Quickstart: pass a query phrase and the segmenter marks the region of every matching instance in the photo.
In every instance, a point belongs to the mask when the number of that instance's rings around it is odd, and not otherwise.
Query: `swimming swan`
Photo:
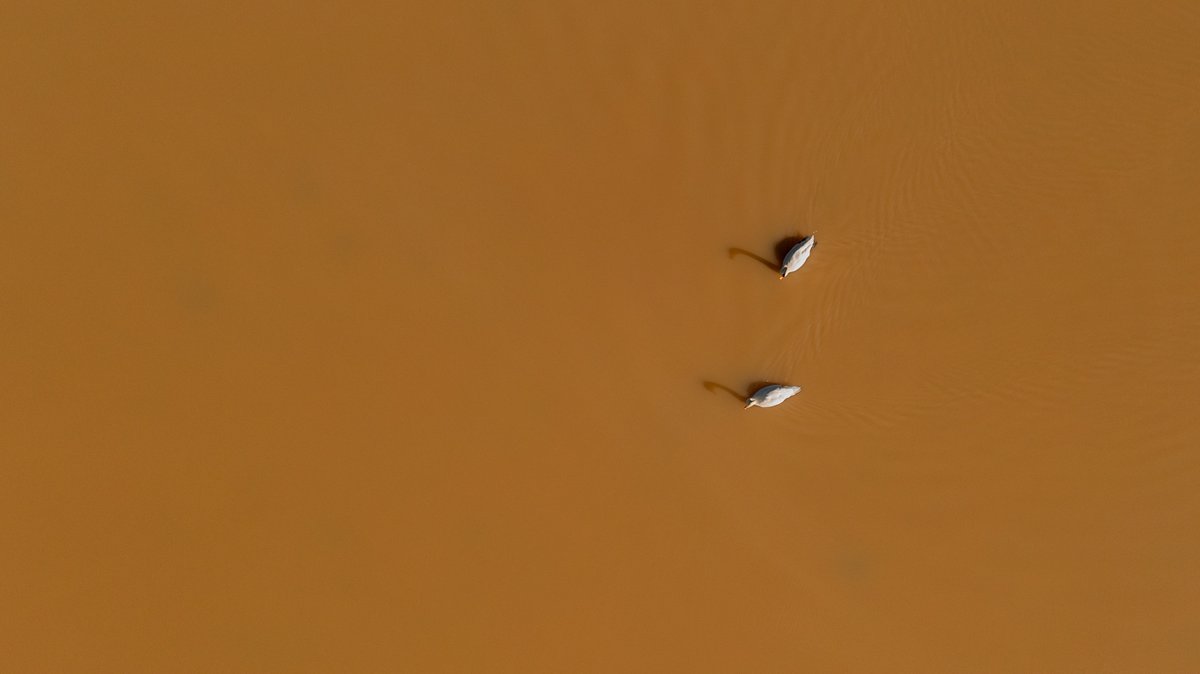
[[[799,243],[792,247],[784,257],[780,271],[780,280],[800,269],[807,261],[815,245],[815,234],[803,238]]]
[[[758,390],[749,397],[746,401],[745,410],[756,406],[761,407],[773,407],[778,405],[801,391],[801,387],[797,386],[781,385],[768,385]]]

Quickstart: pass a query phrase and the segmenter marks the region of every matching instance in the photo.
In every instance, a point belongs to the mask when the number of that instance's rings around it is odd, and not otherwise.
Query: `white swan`
[[[789,251],[784,257],[780,271],[780,278],[781,280],[790,274],[800,269],[807,261],[815,245],[815,234],[803,238],[794,246]]]
[[[768,385],[758,390],[749,397],[746,401],[745,410],[755,406],[762,407],[772,407],[780,404],[789,398],[797,394],[801,391],[801,387],[797,386],[781,385]]]

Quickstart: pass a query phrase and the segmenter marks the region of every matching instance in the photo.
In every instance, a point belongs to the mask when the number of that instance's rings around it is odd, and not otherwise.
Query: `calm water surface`
[[[1200,625],[1200,355],[1200,4],[1189,2],[919,2],[511,2],[205,3],[189,8],[133,2],[9,5],[0,10],[0,535],[0,651],[12,672],[1197,672]],[[771,270],[780,241],[816,230],[820,242],[808,266],[782,283]],[[782,408],[744,411],[736,398],[759,380],[801,384],[805,391]]]

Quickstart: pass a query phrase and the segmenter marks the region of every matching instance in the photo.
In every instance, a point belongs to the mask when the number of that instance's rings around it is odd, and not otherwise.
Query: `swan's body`
[[[784,257],[780,271],[780,279],[784,278],[788,275],[800,269],[807,261],[815,245],[815,235],[809,235],[792,247]]]
[[[761,388],[750,396],[746,401],[746,408],[755,407],[773,407],[778,405],[801,391],[801,387],[797,386],[781,385],[770,385]]]

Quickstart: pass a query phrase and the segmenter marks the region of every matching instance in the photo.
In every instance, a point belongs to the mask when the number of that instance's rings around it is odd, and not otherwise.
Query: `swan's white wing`
[[[781,403],[800,392],[800,387],[792,386],[778,386],[766,395],[771,406],[777,405]]]

